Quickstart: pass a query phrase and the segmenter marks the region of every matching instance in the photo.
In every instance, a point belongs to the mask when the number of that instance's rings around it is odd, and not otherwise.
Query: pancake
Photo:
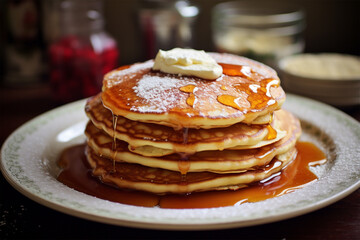
[[[279,110],[278,114],[281,127],[285,130],[286,136],[274,143],[264,146],[252,149],[214,151],[197,152],[192,155],[186,156],[177,153],[162,157],[151,157],[145,156],[131,152],[128,148],[128,143],[118,140],[116,141],[114,151],[113,139],[105,133],[97,128],[90,122],[87,125],[85,132],[88,140],[88,144],[94,151],[98,155],[119,162],[124,162],[133,163],[155,168],[160,168],[184,173],[191,172],[197,172],[206,171],[219,173],[242,172],[255,169],[260,166],[267,164],[276,156],[284,153],[295,146],[295,144],[301,133],[300,123],[293,115],[283,110]]]
[[[129,144],[129,150],[132,152],[145,156],[149,156],[158,157],[176,153],[176,149],[165,149],[147,145],[137,147],[131,146]],[[286,136],[286,131],[280,130],[280,127],[273,131],[276,131],[276,137],[270,139],[266,138],[260,141],[255,144],[249,145],[238,145],[234,147],[224,148],[227,149],[237,150],[242,149],[248,149],[259,148],[276,142],[280,140],[284,137]],[[269,133],[266,135],[269,136]],[[223,150],[222,148],[221,151]]]
[[[182,194],[194,192],[214,190],[236,190],[245,187],[249,184],[263,180],[280,171],[290,162],[295,159],[297,151],[294,147],[287,152],[274,159],[267,165],[257,169],[241,173],[217,174],[218,173],[205,172],[187,173],[185,176],[178,172],[157,168],[151,168],[136,164],[122,163],[113,164],[111,160],[99,156],[89,147],[86,152],[88,162],[93,170],[92,174],[97,177],[103,182],[120,188],[140,190],[160,194],[173,193]]]
[[[93,176],[99,178],[103,183],[120,188],[145,191],[160,194],[174,193],[179,194],[216,190],[236,190],[268,178],[284,169],[296,156],[297,152],[295,145],[301,134],[300,122],[295,116],[281,108],[285,98],[285,93],[280,85],[280,81],[275,71],[269,67],[246,58],[229,54],[209,53],[215,59],[200,60],[185,54],[186,51],[177,50],[178,52],[162,60],[165,66],[198,71],[196,76],[201,76],[201,69],[213,70],[213,65],[205,65],[217,62],[223,69],[222,75],[218,74],[211,78],[203,79],[193,76],[165,73],[153,69],[153,60],[121,67],[110,72],[104,76],[102,92],[86,101],[85,111],[89,119],[85,132],[87,139],[86,158],[92,171]],[[166,71],[166,67],[161,67],[162,71]]]
[[[105,131],[108,135],[129,143],[130,150],[148,156],[162,156],[176,152],[189,153],[210,150],[221,150],[233,147],[244,145],[248,146],[258,144],[262,141],[269,139],[269,129],[268,125],[250,125],[242,123],[238,123],[224,128],[200,129],[191,128],[187,129],[177,130],[171,127],[150,123],[146,123],[130,120],[124,117],[118,116],[115,124],[113,121],[113,116],[111,112],[102,105],[100,94],[88,100],[85,110],[88,116],[96,127]],[[280,125],[276,115],[271,123],[272,128],[281,133]]]
[[[114,115],[121,116],[135,121],[160,124],[178,129],[185,128],[211,128],[226,127],[238,123],[252,123],[256,118],[267,115],[280,108],[285,99],[285,94],[280,85],[280,81],[275,71],[269,67],[262,64],[243,57],[226,54],[211,53],[211,55],[223,68],[224,74],[216,80],[208,81],[195,77],[169,74],[152,70],[153,62],[152,60],[119,68],[106,74],[103,81],[102,101],[105,107],[111,110]]]

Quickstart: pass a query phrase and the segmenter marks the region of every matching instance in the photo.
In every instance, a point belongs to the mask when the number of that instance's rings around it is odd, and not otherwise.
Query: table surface
[[[82,219],[61,213],[41,205],[25,197],[8,184],[4,177],[0,174],[0,239],[29,238],[128,238],[144,238],[151,239],[172,238],[181,239],[188,238],[227,239],[337,239],[360,239],[360,189],[343,199],[329,206],[311,213],[290,219],[268,224],[250,227],[211,231],[165,231],[138,229],[109,225]],[[42,85],[35,87],[18,89],[10,88],[0,88],[0,146],[5,140],[17,127],[36,116],[60,105],[51,100],[51,96],[48,86]],[[342,109],[360,122],[360,106]]]

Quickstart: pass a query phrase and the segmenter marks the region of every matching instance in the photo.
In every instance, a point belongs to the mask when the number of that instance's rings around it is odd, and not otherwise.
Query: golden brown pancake
[[[301,134],[301,130],[299,122],[293,115],[283,110],[279,110],[278,116],[281,126],[286,131],[286,136],[278,141],[269,145],[251,149],[195,152],[197,153],[188,156],[176,153],[168,156],[158,157],[151,157],[145,156],[131,152],[128,148],[128,143],[118,140],[113,145],[113,139],[105,133],[97,128],[89,121],[85,131],[88,140],[88,144],[94,151],[98,155],[109,159],[113,159],[117,162],[123,162],[134,163],[155,168],[161,168],[174,171],[179,171],[183,173],[190,172],[196,172],[207,171],[221,173],[238,172],[242,172],[253,169],[268,163],[276,156],[285,152],[294,147],[297,140]]]
[[[188,128],[190,129],[175,130],[174,128],[151,123],[144,123],[130,120],[126,118],[118,116],[115,123],[116,127],[114,132],[114,125],[112,113],[108,109],[104,108],[101,102],[100,95],[98,95],[93,98],[88,100],[86,107],[86,112],[88,116],[97,128],[104,130],[108,135],[129,143],[132,151],[140,153],[144,155],[148,152],[147,156],[161,156],[177,152],[191,153],[208,150],[222,150],[228,148],[244,145],[249,146],[256,144],[268,137],[269,129],[267,125],[251,125],[240,123],[235,124],[225,128],[200,129]],[[271,124],[275,130],[282,131],[275,116]],[[149,152],[150,147],[145,147],[147,146],[155,147],[152,152]]]
[[[179,172],[171,171],[159,168],[152,168],[143,166],[138,164],[120,163],[113,164],[112,160],[107,159],[99,156],[90,148],[87,149],[87,159],[89,164],[93,170],[93,175],[99,177],[102,182],[114,185],[120,188],[140,190],[159,194],[174,193],[178,194],[214,190],[225,190],[229,189],[234,190],[245,187],[250,183],[260,181],[269,177],[273,174],[278,172],[296,157],[297,152],[295,148],[290,149],[289,151],[279,156],[279,159],[275,158],[267,165],[254,170],[241,173],[220,174],[208,172],[193,172],[183,175]]]
[[[105,75],[103,82],[102,100],[105,107],[111,110],[114,115],[122,116],[135,121],[155,123],[179,129],[184,127],[191,128],[204,128],[225,127],[239,122],[250,123],[257,118],[268,114],[280,108],[285,99],[285,94],[280,85],[280,81],[275,71],[269,67],[243,57],[225,54],[211,53],[218,63],[223,63],[224,75],[213,81],[208,81],[196,77],[168,74],[152,70],[153,62],[152,60],[143,63],[139,63],[117,69]]]
[[[263,180],[280,171],[295,158],[297,152],[295,145],[301,133],[300,121],[288,112],[280,109],[285,99],[285,94],[280,85],[280,81],[275,71],[269,67],[246,58],[228,54],[211,53],[211,55],[223,68],[223,75],[215,80],[205,80],[197,77],[169,74],[152,70],[153,60],[122,67],[110,72],[104,76],[102,92],[87,101],[85,111],[90,120],[85,131],[87,138],[87,160],[95,176],[105,183],[121,188],[139,190],[160,194],[173,193],[181,194],[202,191],[236,189],[245,187],[249,184]]]

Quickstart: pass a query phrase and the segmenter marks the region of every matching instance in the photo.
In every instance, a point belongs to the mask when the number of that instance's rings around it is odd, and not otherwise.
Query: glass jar
[[[57,101],[63,102],[67,102],[94,95],[101,90],[103,76],[108,72],[117,66],[118,56],[118,50],[115,40],[108,34],[104,30],[104,21],[102,15],[102,2],[97,0],[83,1],[71,0],[59,1],[59,17],[58,22],[60,26],[60,36],[49,46],[50,74],[51,84],[54,97]]]
[[[213,10],[212,19],[213,40],[217,51],[222,52],[227,52],[245,56],[265,63],[271,66],[275,66],[276,61],[285,56],[302,52],[304,49],[304,44],[303,33],[305,24],[304,20],[305,14],[299,7],[286,4],[277,4],[267,1],[261,2],[257,1],[255,2],[227,2],[216,5]]]
[[[138,11],[139,22],[144,42],[143,44],[146,52],[146,59],[155,57],[159,49],[168,50],[175,47],[190,48],[194,46],[194,24],[199,13],[199,8],[192,3],[192,1],[184,0],[143,0]]]

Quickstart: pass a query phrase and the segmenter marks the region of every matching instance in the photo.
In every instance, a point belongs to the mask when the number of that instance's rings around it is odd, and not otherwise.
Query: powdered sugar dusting
[[[105,80],[104,83],[107,88],[109,88],[115,85],[120,81],[124,81],[122,77],[131,77],[131,75],[136,73],[140,70],[151,68],[153,65],[153,60],[148,60],[148,61],[141,63],[134,64],[132,65],[128,68],[121,70],[115,70],[111,72],[107,75]]]
[[[144,75],[142,78],[133,89],[137,96],[143,99],[147,105],[139,107],[134,106],[130,109],[133,111],[147,112],[151,112],[160,113],[172,108],[178,103],[180,90],[178,89],[185,84],[194,84],[194,81],[185,80],[187,81],[176,78],[152,75]]]
[[[135,93],[137,93],[138,96],[150,101],[156,98],[163,92],[169,90],[178,86],[178,80],[174,78],[167,78],[155,76],[145,75],[138,83],[138,85],[133,88]]]

